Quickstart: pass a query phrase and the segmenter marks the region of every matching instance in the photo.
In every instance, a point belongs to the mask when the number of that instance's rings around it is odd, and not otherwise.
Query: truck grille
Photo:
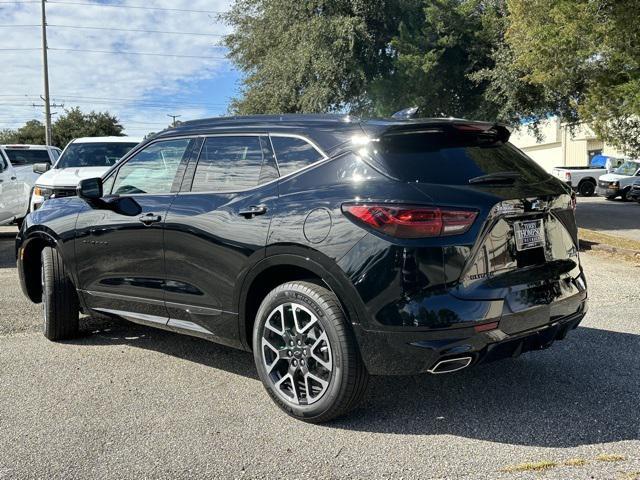
[[[76,189],[74,188],[55,188],[57,189],[53,189],[53,192],[51,198],[61,198],[65,197],[76,196]]]

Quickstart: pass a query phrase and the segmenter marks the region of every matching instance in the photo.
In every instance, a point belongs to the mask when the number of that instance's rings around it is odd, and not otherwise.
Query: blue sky
[[[52,100],[67,107],[78,106],[84,110],[110,111],[119,117],[128,134],[141,135],[164,128],[170,121],[168,114],[181,115],[180,120],[222,115],[227,111],[230,99],[238,94],[240,75],[225,57],[225,49],[219,46],[220,36],[229,32],[229,28],[217,21],[216,12],[227,11],[232,0],[48,0],[47,5],[50,87]],[[40,20],[40,2],[0,3],[0,128],[16,128],[33,118],[43,120],[42,108],[31,104],[41,102],[38,97],[43,92],[39,26]],[[124,52],[146,53],[150,55],[125,54]],[[53,110],[62,113],[64,107]],[[94,4],[116,5],[111,7]]]

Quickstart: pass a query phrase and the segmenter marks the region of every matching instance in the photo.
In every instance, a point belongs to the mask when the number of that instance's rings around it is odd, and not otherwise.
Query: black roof
[[[365,133],[372,136],[377,136],[389,131],[413,129],[418,126],[457,125],[461,124],[483,128],[496,127],[495,123],[474,121],[452,118],[394,119],[361,119],[355,116],[340,114],[283,114],[281,115],[259,115],[220,117],[182,122],[177,126],[158,133],[156,137],[170,137],[182,135],[243,132],[247,133],[276,132],[295,134],[307,137],[316,143],[326,152],[347,141],[354,135]]]

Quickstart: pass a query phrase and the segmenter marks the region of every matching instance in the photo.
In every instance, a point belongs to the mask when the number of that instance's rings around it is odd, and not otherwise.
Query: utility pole
[[[51,112],[49,88],[47,47],[46,26],[46,0],[41,0],[41,10],[42,32],[42,49],[43,67],[44,89],[44,95],[43,99],[45,108],[45,137],[46,145],[51,145],[52,141]]]
[[[172,118],[172,125],[175,129],[177,123],[176,122],[176,118],[178,118],[182,116],[180,115],[175,115],[167,114],[168,117]]]

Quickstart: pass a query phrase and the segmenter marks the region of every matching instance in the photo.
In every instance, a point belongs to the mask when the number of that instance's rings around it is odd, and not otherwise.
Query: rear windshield
[[[5,148],[5,151],[11,162],[14,166],[27,165],[38,163],[50,162],[50,158],[47,150],[41,149],[27,149]]]
[[[506,172],[517,172],[519,182],[535,183],[547,180],[550,176],[547,172],[511,144],[500,142],[484,142],[471,135],[467,136],[439,134],[410,134],[385,137],[381,140],[379,146],[379,160],[393,177],[403,181],[412,182],[457,185],[468,185],[470,179],[485,175]]]
[[[138,143],[102,143],[96,142],[94,143],[71,143],[65,150],[55,166],[56,169],[98,166],[112,166]]]

